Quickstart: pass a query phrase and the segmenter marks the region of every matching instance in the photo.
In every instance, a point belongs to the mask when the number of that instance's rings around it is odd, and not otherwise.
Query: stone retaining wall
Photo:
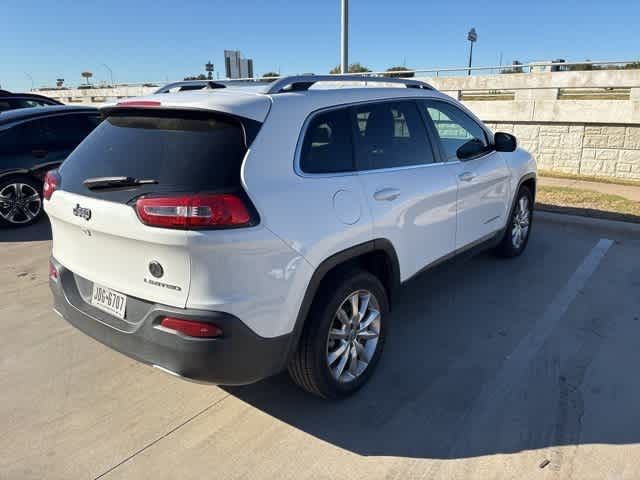
[[[514,134],[518,139],[519,145],[535,155],[540,169],[589,176],[611,177],[629,180],[640,180],[640,126],[585,125],[567,124],[544,124],[501,122],[487,124],[493,131],[502,131]]]

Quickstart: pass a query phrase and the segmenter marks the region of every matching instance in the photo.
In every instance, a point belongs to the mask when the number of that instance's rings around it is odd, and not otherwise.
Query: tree
[[[601,68],[597,66],[592,64],[585,63],[583,64],[579,64],[571,65],[569,68],[570,71],[585,71],[598,70]],[[585,62],[590,62],[591,60],[586,58]]]
[[[88,86],[89,84],[89,77],[90,79],[93,75],[92,72],[88,71],[85,71],[81,73],[81,76],[86,79],[86,82]]]
[[[415,72],[404,66],[397,66],[386,69],[386,71],[391,73],[384,74],[386,77],[399,78],[409,78],[415,76]],[[407,72],[409,73],[402,73]]]
[[[203,74],[198,74],[200,75],[194,76],[185,77],[184,80],[207,80],[207,76]]]
[[[524,73],[523,72],[522,63],[518,60],[514,60],[512,63],[512,68],[504,69],[499,72],[502,74]]]
[[[271,72],[267,72],[262,75],[261,81],[270,82],[274,81],[276,79],[272,77],[280,77],[280,74],[276,72],[270,71]]]
[[[372,71],[368,68],[362,65],[358,62],[349,65],[348,72],[349,73],[365,73],[370,72]],[[329,73],[332,74],[337,74],[341,73],[341,70],[339,65],[331,69]]]

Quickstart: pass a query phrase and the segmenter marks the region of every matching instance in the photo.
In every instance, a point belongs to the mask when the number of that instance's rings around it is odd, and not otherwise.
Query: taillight
[[[136,202],[136,211],[141,221],[146,225],[158,227],[183,229],[215,227],[234,227],[248,225],[251,219],[249,212],[242,198],[231,194],[195,194],[193,195],[140,197]]]
[[[210,323],[188,320],[179,319],[171,317],[165,317],[161,320],[160,325],[165,328],[191,337],[208,338],[213,338],[221,336],[223,332],[218,326]]]
[[[49,200],[54,192],[59,188],[60,184],[61,178],[57,170],[51,170],[46,173],[44,180],[43,189],[43,196],[45,200]]]

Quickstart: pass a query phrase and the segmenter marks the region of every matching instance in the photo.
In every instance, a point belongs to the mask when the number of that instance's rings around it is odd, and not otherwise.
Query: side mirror
[[[495,150],[499,152],[512,152],[516,150],[517,146],[517,141],[515,136],[508,133],[500,132],[494,133],[494,138]]]

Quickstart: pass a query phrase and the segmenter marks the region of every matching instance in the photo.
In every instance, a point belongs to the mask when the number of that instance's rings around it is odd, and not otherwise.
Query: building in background
[[[225,74],[226,78],[234,79],[241,78],[254,78],[253,65],[253,60],[242,58],[240,51],[224,50],[225,70]]]
[[[556,72],[562,71],[566,71],[569,69],[565,66],[559,65],[549,65],[549,63],[566,63],[566,60],[562,59],[554,59],[556,60],[542,61],[534,61],[529,63],[530,67],[529,73],[533,73]]]

